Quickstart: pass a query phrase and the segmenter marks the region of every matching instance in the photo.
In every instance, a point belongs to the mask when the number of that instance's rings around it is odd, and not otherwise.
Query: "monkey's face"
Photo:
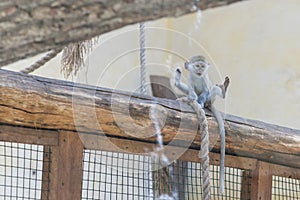
[[[190,61],[192,60],[185,62],[185,67],[188,71],[193,72],[191,73],[201,77],[202,76],[206,74],[209,67],[210,66],[206,61],[202,60]]]

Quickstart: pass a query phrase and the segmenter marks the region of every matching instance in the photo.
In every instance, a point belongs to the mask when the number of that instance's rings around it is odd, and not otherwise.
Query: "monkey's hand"
[[[194,90],[192,89],[191,88],[188,95],[188,99],[192,101],[199,99],[198,98],[198,97]]]
[[[182,74],[180,69],[178,68],[177,67],[175,74],[175,83],[176,85],[180,83],[181,75]]]

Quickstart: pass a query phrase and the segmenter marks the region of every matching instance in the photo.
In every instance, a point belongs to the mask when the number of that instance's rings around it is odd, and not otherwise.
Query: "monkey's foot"
[[[221,88],[222,92],[223,98],[225,98],[228,86],[229,86],[230,80],[228,76],[226,76],[225,79],[224,83],[222,84],[224,85],[216,85],[219,86]]]

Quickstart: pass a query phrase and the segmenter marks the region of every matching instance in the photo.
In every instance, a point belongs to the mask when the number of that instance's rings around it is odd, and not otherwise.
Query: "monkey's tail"
[[[211,109],[211,110],[217,121],[219,128],[220,135],[221,141],[221,145],[220,162],[220,167],[219,180],[220,188],[219,190],[220,194],[224,194],[225,190],[225,183],[224,179],[225,175],[224,176],[225,172],[225,133],[224,122],[221,114],[212,104]]]

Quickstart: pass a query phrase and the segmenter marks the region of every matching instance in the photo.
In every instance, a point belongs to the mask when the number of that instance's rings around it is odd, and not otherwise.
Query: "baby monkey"
[[[224,83],[221,85],[212,85],[212,84],[208,76],[208,70],[210,66],[206,59],[202,56],[192,56],[184,65],[186,70],[188,70],[188,86],[180,81],[181,77],[181,73],[180,69],[176,69],[175,80],[175,86],[187,95],[189,100],[197,100],[197,101],[203,109],[205,107],[212,111],[213,114],[216,118],[219,128],[220,135],[221,139],[221,150],[220,173],[220,193],[224,193],[224,173],[225,151],[225,131],[223,119],[221,113],[214,107],[214,102],[217,96],[218,96],[224,99],[226,94],[227,89],[229,85],[230,81],[228,77],[226,77]]]
[[[188,86],[180,81],[181,77],[181,73],[180,69],[176,69],[175,82],[175,86],[179,88],[183,92],[188,95],[189,100],[197,100],[203,109],[205,107],[210,108],[214,102],[216,98],[216,96],[220,96],[221,98],[225,98],[226,93],[228,85],[229,85],[230,81],[228,77],[225,78],[223,85],[217,85],[213,86],[208,76],[208,70],[210,65],[203,56],[194,56],[184,63],[186,69],[189,71],[188,78]]]

